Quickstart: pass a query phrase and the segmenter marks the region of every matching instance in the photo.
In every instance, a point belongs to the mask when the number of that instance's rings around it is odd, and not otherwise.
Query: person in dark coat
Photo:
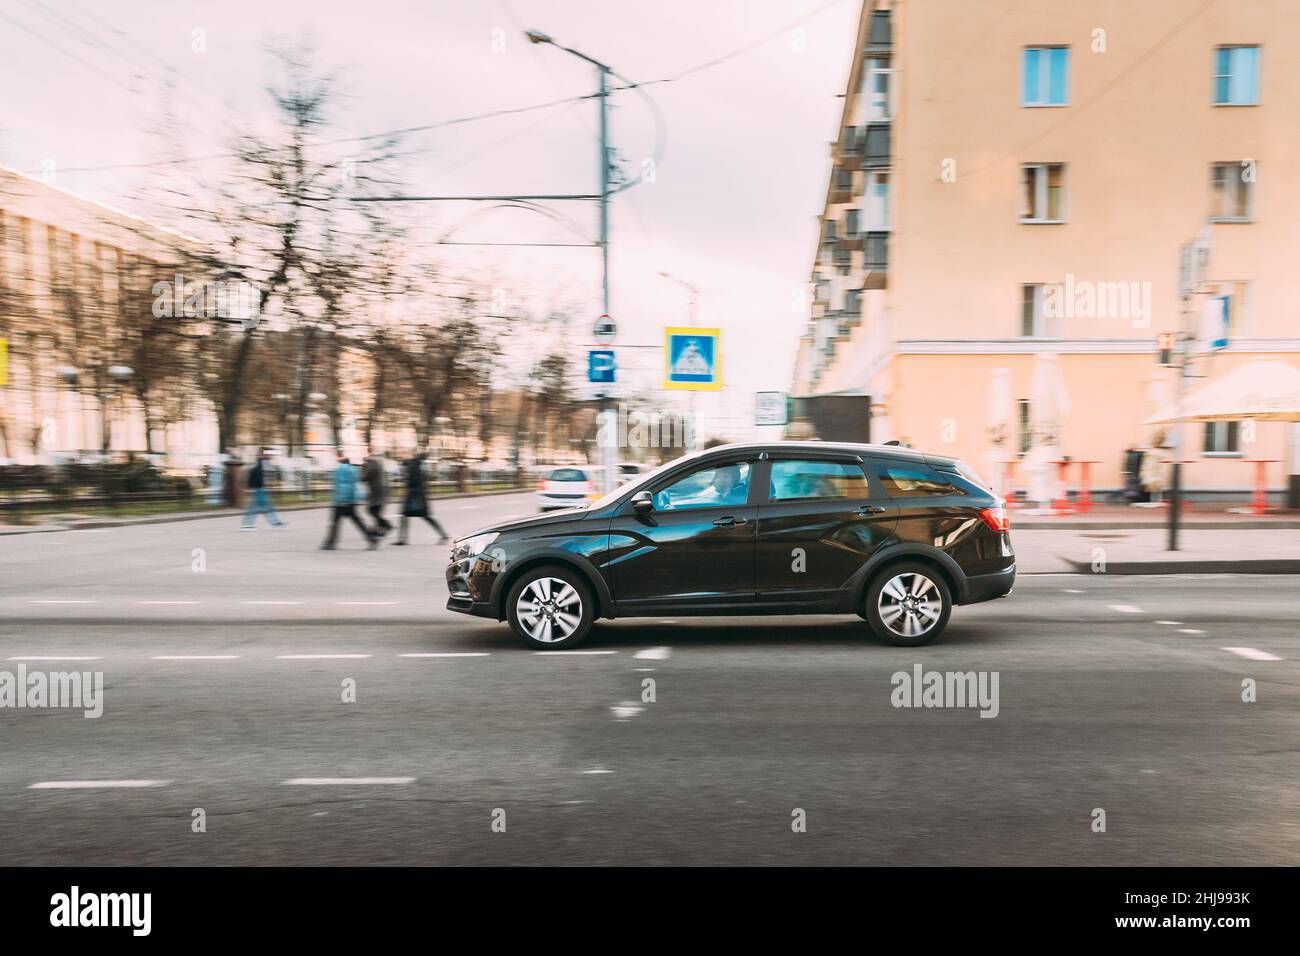
[[[417,453],[404,466],[404,476],[405,492],[399,529],[399,540],[393,543],[397,545],[408,545],[408,518],[424,519],[440,536],[439,544],[446,544],[449,537],[441,524],[431,515],[426,493],[426,474],[424,470],[424,453]]]
[[[367,487],[367,508],[372,518],[376,532],[382,536],[391,532],[393,526],[383,515],[383,510],[387,503],[389,491],[385,456],[381,453],[374,453],[367,458],[362,469],[362,479]]]

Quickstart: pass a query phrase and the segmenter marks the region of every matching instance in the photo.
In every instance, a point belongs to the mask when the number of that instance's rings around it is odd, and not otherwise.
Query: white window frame
[[[864,202],[863,217],[865,221],[862,232],[889,232],[892,228],[892,178],[888,169],[874,169],[866,171],[866,180],[863,195]],[[876,187],[881,181],[885,186],[883,200],[879,199],[876,193]]]
[[[1212,162],[1210,172],[1211,196],[1211,211],[1210,220],[1214,222],[1231,223],[1252,222],[1255,218],[1255,182],[1242,179],[1245,168],[1240,161],[1236,162]],[[1218,214],[1214,208],[1218,197],[1216,186],[1216,177],[1221,169],[1229,174],[1225,177],[1224,204],[1227,209],[1235,208],[1243,192],[1246,199],[1246,215],[1237,215],[1232,213]]]
[[[1020,284],[1020,296],[1018,304],[1017,331],[1019,339],[1050,339],[1059,337],[1058,318],[1045,314],[1044,303],[1047,283],[1027,283]],[[1033,302],[1031,318],[1031,331],[1026,334],[1024,323],[1024,293],[1026,288],[1033,288]]]
[[[1067,222],[1067,213],[1066,206],[1067,200],[1066,163],[1028,163],[1021,166],[1021,190],[1024,186],[1024,178],[1027,173],[1034,178],[1034,208],[1030,216],[1021,216],[1020,222],[1028,224],[1061,224]],[[1061,190],[1059,216],[1054,218],[1045,215],[1049,207],[1048,192],[1052,168],[1060,168]]]
[[[1022,48],[1022,59],[1024,55],[1023,51],[1034,50],[1044,52],[1055,50],[1065,50],[1065,82],[1064,99],[1060,102],[1053,102],[1042,98],[1044,91],[1050,90],[1051,66],[1051,56],[1040,57],[1038,84],[1040,98],[1033,101],[1025,100],[1024,95],[1025,91],[1021,89],[1021,106],[1028,108],[1060,108],[1070,105],[1070,46],[1063,44],[1031,44]],[[1023,72],[1019,79],[1023,85]]]
[[[1202,457],[1209,458],[1242,458],[1241,439],[1240,422],[1226,421],[1212,421],[1204,423],[1206,427],[1202,431]],[[1230,432],[1230,427],[1233,423],[1237,425],[1237,449],[1217,450],[1222,438],[1222,444],[1227,445]],[[1206,431],[1214,434],[1213,448],[1209,447],[1205,441]]]
[[[894,105],[893,101],[895,72],[889,64],[891,60],[881,57],[869,57],[864,71],[865,81],[862,93],[867,99],[867,122],[889,122],[893,119]],[[875,79],[883,76],[885,88],[883,95],[877,93]]]
[[[1257,106],[1260,102],[1260,56],[1261,45],[1248,44],[1218,44],[1214,49],[1214,64],[1212,68],[1211,101],[1213,106],[1226,107]],[[1234,51],[1243,49],[1253,49],[1257,52],[1254,59],[1255,73],[1253,85],[1255,94],[1254,99],[1247,101],[1236,101],[1231,99],[1232,91],[1232,80],[1236,73],[1218,73],[1218,61],[1220,50]],[[1228,80],[1228,99],[1220,101],[1217,97],[1219,81],[1222,77]],[[1233,66],[1231,53],[1228,58],[1230,71]]]

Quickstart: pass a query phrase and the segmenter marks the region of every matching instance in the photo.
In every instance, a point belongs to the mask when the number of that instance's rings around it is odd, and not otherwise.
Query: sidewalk
[[[48,532],[156,524],[224,517],[241,517],[245,508],[212,507],[200,511],[172,512],[130,517],[116,517],[106,514],[101,515],[66,513],[41,516],[43,523],[18,525],[0,523],[0,536]],[[429,501],[443,501],[455,499],[526,493],[530,488],[523,487],[461,493],[429,494]],[[322,501],[276,506],[277,512],[284,513],[329,508],[329,501]]]
[[[1300,574],[1300,533],[1288,527],[1263,529],[1255,527],[1205,528],[1190,524],[1179,532],[1180,551],[1166,551],[1167,531],[1164,527],[1095,529],[1064,528],[1059,530],[1018,530],[1013,517],[1012,540],[1020,573],[1143,574],[1217,573],[1258,574]]]
[[[1166,528],[1169,520],[1166,507],[1135,507],[1122,504],[1094,503],[1087,514],[1050,515],[1036,514],[1033,506],[1019,505],[1011,509],[1011,524],[1013,532],[1018,529],[1086,529],[1109,530],[1120,528]],[[1214,529],[1300,529],[1300,512],[1294,511],[1256,516],[1229,512],[1228,508],[1245,508],[1246,502],[1203,502],[1183,507],[1182,527],[1205,530]]]

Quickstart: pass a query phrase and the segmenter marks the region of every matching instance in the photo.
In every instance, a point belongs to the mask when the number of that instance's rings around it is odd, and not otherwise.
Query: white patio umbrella
[[[1060,439],[1061,429],[1071,410],[1070,398],[1055,353],[1045,352],[1036,355],[1031,382],[1032,445],[1024,461],[1030,488],[1029,497],[1039,503],[1041,508],[1047,508],[1056,496],[1056,466],[1052,462],[1059,459],[1061,454]]]
[[[985,459],[986,471],[995,491],[1006,498],[1010,491],[1007,479],[1007,460],[1018,451],[1018,442],[1010,382],[1010,369],[1003,367],[991,369],[988,389],[988,407],[987,412],[989,445]]]
[[[1143,424],[1169,423],[1181,418],[1187,421],[1241,420],[1300,422],[1300,370],[1281,360],[1260,360],[1240,366],[1185,397],[1182,415],[1170,404],[1146,420]]]

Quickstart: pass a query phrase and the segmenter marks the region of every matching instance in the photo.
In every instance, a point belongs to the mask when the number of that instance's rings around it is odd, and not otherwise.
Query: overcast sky
[[[590,0],[370,0],[366,3],[228,0],[15,0],[0,7],[0,163],[31,172],[53,161],[59,187],[129,210],[146,170],[71,171],[78,167],[139,163],[158,158],[159,75],[173,73],[187,154],[219,153],[232,132],[267,116],[268,43],[313,34],[321,67],[339,70],[346,100],[337,118],[337,137],[365,134],[591,93],[594,69],[557,48],[528,44],[521,30],[535,28],[641,82],[673,75],[755,44],[726,62],[648,89],[663,117],[658,138],[653,113],[635,92],[613,98],[611,138],[631,178],[662,144],[656,178],[618,195],[611,206],[612,308],[623,344],[658,344],[663,326],[687,324],[687,290],[660,277],[663,270],[700,287],[698,324],[723,328],[725,394],[700,397],[701,430],[746,437],[755,389],[787,390],[802,317],[793,303],[809,272],[843,87],[850,64],[859,5],[855,0],[661,0],[649,4]],[[405,173],[414,194],[596,192],[596,102],[586,102],[410,135]],[[452,266],[461,262],[531,304],[570,305],[594,319],[599,313],[598,253],[593,249],[440,248],[428,254]],[[466,241],[579,241],[596,233],[594,204],[565,204],[563,211],[578,220],[581,237],[525,212],[500,211],[454,231]],[[437,239],[473,210],[465,205],[426,204],[408,209],[420,220],[419,238]],[[627,373],[647,385],[658,379],[658,352],[628,349],[620,358]]]

